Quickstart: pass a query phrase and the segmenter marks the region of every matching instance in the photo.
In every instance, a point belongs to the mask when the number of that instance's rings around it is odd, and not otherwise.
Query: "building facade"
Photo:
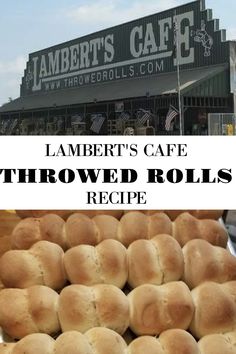
[[[226,40],[226,31],[219,28],[219,20],[213,18],[212,10],[206,9],[204,0],[198,0],[187,4],[98,32],[30,54],[22,80],[20,97],[0,107],[1,134],[61,134],[114,135],[127,134],[131,131],[135,134],[180,134],[180,118],[184,134],[196,135],[208,134],[208,113],[233,113],[235,109],[236,75],[236,42]],[[166,118],[171,108],[179,112],[179,91],[182,117],[177,114],[171,123],[170,129],[166,131]],[[177,69],[179,69],[179,83],[178,80]]]

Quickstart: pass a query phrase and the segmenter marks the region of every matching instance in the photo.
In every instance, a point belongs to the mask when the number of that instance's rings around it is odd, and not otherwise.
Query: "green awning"
[[[115,82],[70,89],[56,91],[48,93],[18,98],[0,107],[0,113],[28,110],[51,108],[96,102],[119,100],[124,99],[137,97],[154,96],[173,94],[177,93],[177,76],[176,72],[165,74],[160,74],[157,76],[152,76]],[[192,92],[192,95],[201,95],[201,90],[196,91],[201,85],[208,82],[208,86],[211,84],[214,90],[209,90],[208,96],[228,96],[228,65],[218,65],[216,66],[206,67],[190,70],[180,71],[181,88],[182,94],[187,95]],[[218,76],[225,82],[225,85],[218,84],[220,91],[218,95],[214,86],[214,78]],[[203,96],[207,93],[202,89]]]

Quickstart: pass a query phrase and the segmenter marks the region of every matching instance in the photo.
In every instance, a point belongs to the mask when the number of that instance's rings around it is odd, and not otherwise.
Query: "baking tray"
[[[219,222],[225,229],[228,235],[227,249],[228,249],[230,253],[236,257],[236,250],[232,241],[231,240],[230,235],[229,237],[229,233],[222,218],[221,219],[220,217]]]
[[[11,342],[12,344],[13,340],[10,338],[12,337],[10,337],[3,332],[1,326],[0,328],[0,343],[7,342],[5,343]]]
[[[2,331],[1,327],[0,326],[0,343],[7,342],[13,342],[12,338],[7,335]],[[230,253],[236,257],[236,253],[233,243],[230,238],[228,234],[228,238],[227,249],[228,249]],[[219,221],[225,228],[225,225],[222,219],[220,219]]]
[[[230,238],[228,239],[227,248],[230,252],[230,253],[236,257],[236,251],[234,246],[233,243]]]

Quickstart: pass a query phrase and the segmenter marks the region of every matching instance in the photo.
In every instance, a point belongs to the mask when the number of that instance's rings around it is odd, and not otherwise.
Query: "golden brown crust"
[[[184,213],[177,217],[177,218],[173,224],[173,236],[179,243],[182,247],[189,241],[193,239],[204,239],[214,245],[219,246],[224,248],[226,247],[228,238],[226,229],[217,221],[213,220],[199,220],[194,217],[188,213]]]
[[[12,248],[23,249],[28,249],[35,243],[41,240],[40,227],[40,219],[34,218],[28,218],[19,222],[14,229],[11,236]]]
[[[119,239],[125,246],[129,246],[133,241],[141,239],[149,239],[153,237],[158,234],[172,234],[172,225],[170,220],[166,214],[161,213],[157,213],[151,216],[147,216],[140,212],[131,212],[126,214],[121,218],[119,228]]]
[[[57,316],[57,303],[59,295],[53,290],[47,287],[41,286],[34,286],[27,289],[3,289],[0,293],[0,325],[7,334],[14,338],[21,338],[31,333],[42,332],[50,334],[54,334],[58,332],[60,328]]]
[[[190,292],[186,285],[182,282],[173,282],[160,286],[150,285],[148,284],[140,286],[132,291],[128,296],[130,307],[130,327],[136,335],[157,335],[168,329],[174,328],[187,329],[192,319],[194,308]]]
[[[236,342],[236,331],[232,332],[231,332],[224,334],[214,334],[208,335],[202,338],[198,343],[199,349],[201,354],[235,354]]]
[[[55,289],[61,289],[66,282],[65,274],[64,272],[63,257],[64,253],[62,249],[59,245],[46,241],[39,241],[28,250],[11,250],[5,253],[0,259],[0,278],[5,286],[9,288],[26,288],[35,285],[45,285]]]
[[[162,332],[159,338],[148,336],[142,336],[136,339],[129,345],[128,349],[127,354],[142,354],[146,352],[149,354],[200,354],[197,343],[193,337],[187,332],[183,330],[179,329],[172,329]]]
[[[127,345],[126,344],[123,338],[117,333],[115,331],[109,330],[106,328],[93,328],[85,333],[86,338],[87,337],[90,344],[93,349],[93,354],[126,354]]]
[[[203,283],[191,291],[195,307],[195,312],[190,327],[191,333],[197,338],[201,338],[206,335],[214,333],[224,333],[236,330],[236,281],[232,281],[224,284],[219,284],[212,282],[207,282]]]
[[[179,329],[172,329],[162,332],[159,338],[159,342],[161,343],[162,348],[165,348],[164,354],[201,354],[198,347],[196,340],[187,332],[183,330]]]
[[[62,334],[55,340],[46,334],[38,333],[28,335],[16,343],[6,343],[0,344],[0,353],[3,354],[76,354],[127,354],[127,345],[121,336],[112,330],[105,328],[93,328],[85,333],[84,335],[76,331],[69,331]]]
[[[10,250],[3,255],[0,259],[0,278],[6,288],[26,288],[33,285],[44,285],[44,282],[42,274],[37,261],[33,255],[26,251],[22,250]]]
[[[48,335],[47,334],[35,333],[36,334],[32,334],[28,335],[15,344],[14,347],[12,354],[20,354],[35,353],[40,354],[53,353],[54,345],[54,340]]]
[[[148,350],[148,354],[166,354],[160,343],[157,339],[157,338],[150,336],[141,336],[131,342],[128,348],[127,354],[143,354],[147,352]]]
[[[65,232],[69,246],[69,247],[73,247],[82,244],[96,245],[97,244],[97,240],[98,230],[93,220],[86,216],[82,214],[77,213],[72,215],[68,218],[68,219],[65,225]]]
[[[128,299],[121,290],[112,285],[96,285],[92,287],[88,287],[83,285],[72,285],[63,289],[60,295],[58,313],[61,325],[62,331],[75,330],[79,331],[83,333],[94,327],[103,326],[112,329],[121,334],[123,334],[128,327],[129,323],[129,308]]]
[[[118,237],[121,242],[122,243],[126,246],[128,246],[133,242],[136,240],[141,239],[147,239],[148,237],[148,221],[147,217],[143,214],[139,212],[133,212],[125,214],[122,218],[121,217],[119,228],[119,233]]]
[[[84,214],[92,218],[95,216],[100,215],[106,215],[114,217],[119,220],[122,216],[123,214],[123,210],[81,210],[77,212],[79,212]]]
[[[64,234],[64,229],[65,221],[60,217],[56,215],[50,214],[48,214],[38,220],[40,220],[40,227],[41,239],[49,241],[55,243],[59,245],[64,249],[68,248],[67,247],[67,243],[66,238]]]
[[[217,220],[222,217],[223,213],[223,210],[139,210],[137,211],[141,212],[146,215],[152,215],[158,213],[164,213],[173,221],[181,214],[187,212],[195,217],[199,219],[212,219]],[[124,214],[135,211],[133,210],[127,210],[129,211],[124,211]]]
[[[88,216],[78,213],[71,215],[66,222],[57,215],[48,214],[41,218],[37,219],[30,218],[22,220],[13,231],[12,236],[12,242],[13,248],[24,249],[28,249],[31,245],[40,240],[46,240],[57,243],[64,249],[76,246],[82,244],[96,245],[105,239],[113,239],[118,240],[127,247],[133,242],[140,239],[144,239],[148,240],[159,234],[168,234],[173,236],[179,243],[182,246],[190,240],[197,238],[204,239],[215,245],[222,247],[226,247],[228,237],[225,228],[218,222],[214,220],[201,220],[197,219],[188,213],[182,213],[173,223],[165,213],[157,213],[149,216],[139,212],[131,212],[124,215],[119,222],[114,216],[104,215],[98,215],[90,219]]]
[[[12,289],[5,289],[0,292],[0,325],[2,328],[10,337],[19,339],[31,333],[39,332],[38,331],[37,327],[33,321],[28,311],[28,300],[26,290]]]
[[[75,212],[77,211],[75,210],[16,210],[16,214],[21,218],[28,218],[30,217],[35,218],[39,218],[44,216],[48,214],[53,214],[57,215],[66,220],[69,216]]]
[[[52,214],[48,214],[41,218],[29,218],[21,220],[17,226],[14,229],[12,233],[11,238],[13,248],[22,249],[28,249],[35,243],[41,240],[45,240],[53,242],[59,244],[64,250],[66,247],[66,241],[63,234],[64,220],[58,216]]]
[[[103,215],[97,215],[92,219],[95,224],[98,231],[97,241],[96,242],[97,244],[104,240],[108,239],[112,239],[117,240],[118,238],[118,233],[119,221],[115,218],[113,216]]]
[[[124,334],[129,326],[129,303],[127,298],[121,290],[112,285],[101,285],[99,284],[94,286],[94,295],[96,306],[97,318],[101,327],[109,328],[120,334]]]
[[[202,219],[212,219],[217,220],[221,218],[223,214],[224,210],[194,210],[189,212],[197,218]]]
[[[96,252],[98,257],[98,261],[100,265],[103,275],[104,283],[108,284],[112,284],[120,288],[123,288],[128,278],[128,260],[127,251],[125,247],[119,242],[115,240],[109,239],[111,240],[105,240],[96,246]]]
[[[118,219],[123,215],[123,211],[121,210],[16,210],[16,214],[21,218],[26,218],[30,217],[37,218],[44,216],[48,214],[54,214],[59,216],[65,220],[71,215],[75,213],[81,213],[91,218],[97,215],[109,215],[114,217]]]
[[[205,336],[197,343],[193,337],[186,331],[179,329],[173,329],[162,332],[159,338],[148,336],[142,336],[132,341],[128,346],[120,335],[113,331],[106,328],[97,327],[87,331],[84,335],[76,331],[69,331],[62,334],[55,340],[46,334],[37,333],[28,335],[16,343],[0,343],[0,354],[25,354],[29,353],[46,354],[129,354],[142,354],[146,352],[149,354],[235,354],[236,340],[236,331],[223,334],[214,334]]]
[[[65,253],[64,260],[64,264],[68,279],[73,284],[81,284],[89,286],[101,283],[112,284],[120,288],[123,288],[128,278],[128,274],[127,253],[125,248],[119,241],[108,239],[103,241],[98,245],[96,247],[88,245],[80,245],[70,249]]]
[[[56,340],[54,346],[54,350],[51,354],[67,354],[65,353],[72,354],[94,354],[94,352],[86,336],[77,331],[67,331],[69,332],[62,333]]]
[[[205,281],[214,281],[218,283],[224,283],[232,280],[236,280],[236,258],[232,255],[226,250],[221,247],[213,246],[208,242],[204,240],[198,239],[189,241],[183,248],[183,252],[185,265],[184,275],[183,279],[186,283],[191,289],[197,286]]]
[[[129,275],[128,283],[134,288],[145,283],[159,285],[172,281],[179,280],[182,276],[184,267],[182,251],[177,241],[172,237],[161,233],[150,240],[138,240],[133,242],[128,249]]]

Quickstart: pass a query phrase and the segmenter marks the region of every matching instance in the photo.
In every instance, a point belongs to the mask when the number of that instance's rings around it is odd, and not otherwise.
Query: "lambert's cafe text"
[[[155,186],[172,185],[194,185],[199,184],[210,185],[229,184],[232,180],[232,169],[225,166],[216,170],[212,168],[174,167],[162,167],[163,159],[174,159],[175,163],[180,159],[183,163],[185,159],[190,158],[188,144],[178,143],[147,143],[142,146],[136,143],[126,144],[117,143],[111,144],[90,144],[86,143],[76,144],[54,144],[48,143],[43,146],[43,157],[46,162],[47,159],[60,161],[60,165],[67,165],[67,159],[73,159],[73,168],[53,168],[53,163],[51,168],[4,168],[0,167],[0,184],[54,184],[66,185],[77,184],[85,187],[79,189],[86,194],[86,204],[89,205],[130,205],[134,204],[143,205],[147,204],[148,200],[145,188],[146,184]],[[153,168],[149,168],[149,164],[144,165],[141,169],[130,167],[117,167],[121,158],[128,159],[130,166],[138,166],[143,158],[148,159],[152,159]],[[100,166],[102,160],[104,165],[106,165],[106,158],[110,161],[114,161],[113,166],[109,163],[109,167],[98,167],[95,164],[93,168],[86,166],[86,161],[90,160],[97,161]],[[105,190],[108,185],[114,186],[112,190]],[[99,190],[92,190],[94,185],[99,185]],[[87,185],[89,185],[90,190],[86,190]],[[169,162],[167,166],[173,165]],[[139,183],[141,178],[143,183]],[[122,187],[126,185],[127,189]],[[140,185],[143,187],[140,191]]]

